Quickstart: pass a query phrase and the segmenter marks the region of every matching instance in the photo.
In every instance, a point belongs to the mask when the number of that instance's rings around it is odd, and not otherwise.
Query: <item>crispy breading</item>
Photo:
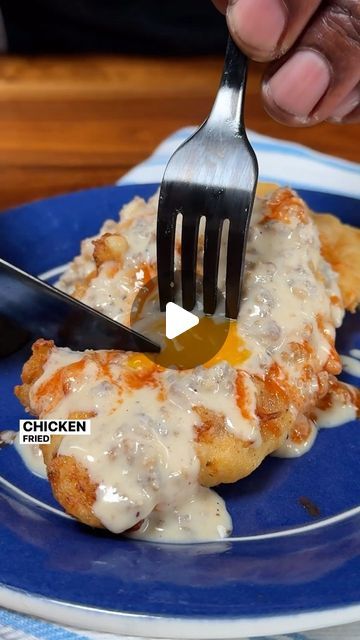
[[[98,269],[104,262],[111,261],[117,262],[120,267],[122,263],[124,255],[128,247],[128,243],[122,234],[106,233],[98,239],[93,241],[94,247],[94,251],[93,256]]]
[[[200,471],[199,480],[202,485],[210,487],[223,483],[232,483],[252,473],[261,463],[266,456],[281,446],[289,433],[294,420],[287,408],[275,417],[263,418],[260,423],[262,441],[260,445],[255,447],[231,434],[226,427],[223,417],[204,408],[199,408],[198,412],[202,420],[201,426],[196,428],[195,444],[196,452],[200,462]]]
[[[353,313],[360,304],[360,229],[343,223],[338,218],[331,214],[310,212],[318,230],[321,243],[321,250],[322,254],[325,259],[339,275],[339,284],[343,299],[344,307]],[[258,183],[257,195],[261,197],[266,197],[279,187],[272,183]]]
[[[343,298],[345,308],[351,311],[355,311],[360,302],[360,229],[342,223],[334,216],[330,214],[313,214],[313,218],[315,222],[319,232],[321,243],[321,250],[322,254],[325,259],[339,275],[339,284]]]
[[[54,496],[58,502],[62,505],[66,512],[75,517],[83,523],[93,527],[102,528],[101,523],[93,513],[92,508],[96,498],[96,485],[91,482],[87,470],[72,457],[59,455],[52,458],[47,464],[47,472]]]
[[[195,450],[200,462],[199,482],[204,486],[214,486],[220,483],[233,482],[251,473],[262,461],[264,457],[280,446],[286,438],[293,423],[293,417],[287,409],[286,394],[282,394],[280,385],[277,391],[272,388],[271,394],[266,394],[264,382],[258,380],[258,412],[260,419],[262,442],[258,447],[250,447],[248,441],[243,441],[229,432],[225,425],[224,416],[217,414],[202,407],[197,408],[202,424],[196,428],[195,441]],[[68,456],[59,455],[58,452],[63,436],[52,436],[50,445],[41,445],[50,483],[55,497],[66,511],[81,521],[94,527],[102,527],[101,523],[93,513],[92,506],[95,501],[96,485],[92,482],[86,469],[78,462]],[[32,410],[30,394],[31,387],[42,374],[48,358],[55,347],[52,341],[38,340],[33,346],[33,354],[24,367],[22,377],[23,385],[15,387],[15,394],[28,410]],[[83,418],[89,415],[82,412],[78,414],[72,414],[69,418]],[[48,397],[49,406],[53,399]],[[46,414],[46,405],[43,412]]]
[[[227,429],[223,415],[202,407],[196,409],[200,419],[200,426],[195,427],[194,442],[195,450],[200,463],[199,482],[205,486],[214,486],[220,483],[234,482],[250,474],[263,460],[267,455],[281,446],[296,424],[294,414],[289,408],[290,404],[289,397],[296,392],[282,384],[275,372],[265,380],[254,377],[257,392],[256,411],[260,426],[261,442],[256,446],[235,436]],[[93,512],[97,486],[91,480],[87,469],[73,458],[58,453],[63,436],[53,436],[50,444],[42,447],[49,478],[55,497],[67,512],[90,526],[101,527],[101,523]],[[345,307],[353,312],[360,301],[360,230],[344,225],[333,216],[326,214],[312,214],[320,233],[322,255],[339,275],[339,284]],[[31,401],[31,389],[42,374],[48,358],[55,347],[51,341],[39,340],[33,345],[33,354],[23,368],[22,379],[23,384],[15,387],[15,393],[27,410],[34,411]],[[94,258],[97,271],[106,262],[112,261],[120,265],[126,247],[119,234],[107,233],[94,241]],[[326,368],[318,373],[320,397],[326,397],[329,374],[340,372],[339,359],[334,348]],[[43,415],[58,403],[62,393],[66,393],[66,371],[54,392],[43,398]],[[76,283],[73,295],[81,298],[96,272],[90,272]],[[297,357],[300,349],[305,349],[304,358],[308,357],[305,346],[293,344]],[[77,367],[76,375],[82,376],[81,366],[76,363],[68,367]],[[270,212],[272,217],[277,216],[277,210],[274,206]],[[83,413],[64,417],[89,417]],[[302,405],[300,411],[307,412]],[[92,358],[91,351],[86,356]],[[303,215],[303,207],[299,214]]]
[[[33,354],[23,367],[21,379],[23,384],[15,386],[14,391],[16,396],[22,404],[29,411],[31,411],[29,394],[33,384],[39,377],[54,345],[54,341],[47,341],[39,338],[33,346]]]
[[[201,419],[201,424],[197,426],[194,440],[196,453],[200,462],[199,482],[204,486],[214,486],[220,483],[234,482],[252,473],[261,463],[266,456],[281,446],[294,426],[294,415],[290,412],[286,388],[274,380],[270,386],[263,380],[257,379],[257,406],[256,411],[259,418],[262,440],[258,446],[253,447],[249,441],[244,441],[230,433],[226,427],[223,416],[202,407],[197,407],[197,412]],[[57,454],[63,435],[52,436],[50,445],[41,445],[50,483],[55,497],[66,511],[84,523],[94,527],[103,527],[92,509],[96,496],[96,486],[91,480],[85,467],[71,457]],[[28,362],[24,365],[22,377],[23,383],[15,388],[15,393],[27,410],[32,411],[30,392],[31,387],[42,374],[48,358],[55,347],[51,341],[39,340],[33,345],[33,353]],[[331,393],[334,386],[334,378],[322,372],[322,405],[326,404],[326,394],[329,380]],[[90,415],[85,412],[71,413],[70,418],[86,418]],[[360,393],[357,393],[354,403],[360,406]],[[52,398],[48,397],[48,403],[52,403]],[[91,351],[86,355],[91,358]],[[336,385],[342,385],[337,380]],[[46,415],[46,405],[43,411]]]

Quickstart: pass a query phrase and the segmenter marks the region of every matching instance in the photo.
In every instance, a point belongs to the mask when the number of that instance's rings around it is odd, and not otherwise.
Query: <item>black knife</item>
[[[119,323],[13,265],[0,258],[0,357],[15,351],[29,339],[41,337],[54,340],[57,346],[66,346],[74,350],[95,349],[113,349],[142,352],[160,352],[160,347],[146,337]]]

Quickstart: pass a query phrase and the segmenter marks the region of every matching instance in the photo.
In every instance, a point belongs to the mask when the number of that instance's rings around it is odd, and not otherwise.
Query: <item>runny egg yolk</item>
[[[231,321],[229,327],[229,331],[225,342],[221,348],[204,366],[211,367],[222,361],[227,362],[230,366],[236,367],[248,359],[251,353],[246,347],[244,341],[238,333],[236,321]],[[210,322],[211,318],[209,318]]]
[[[237,367],[250,357],[250,352],[246,347],[244,341],[238,333],[236,321],[232,321],[227,325],[215,318],[206,316],[200,319],[199,325],[171,340],[166,339],[160,353],[151,355],[134,353],[130,355],[127,361],[127,365],[136,375],[143,376],[145,371],[159,371],[169,368],[180,370],[190,369],[200,365],[210,368],[221,362],[226,362],[233,367]],[[160,332],[164,336],[162,326]],[[216,345],[220,346],[216,352]],[[209,358],[210,353],[215,354]],[[154,325],[152,329],[157,329]]]

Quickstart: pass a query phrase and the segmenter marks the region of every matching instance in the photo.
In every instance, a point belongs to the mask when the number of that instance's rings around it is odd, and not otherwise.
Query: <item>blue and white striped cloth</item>
[[[273,182],[298,188],[304,188],[331,193],[335,193],[360,198],[360,165],[320,153],[301,145],[272,138],[249,131],[249,138],[258,158],[260,177],[262,181]],[[138,165],[119,180],[118,184],[156,183],[161,181],[166,163],[170,156],[185,139],[194,132],[195,128],[189,127],[181,129],[165,140],[146,161]]]
[[[316,152],[303,146],[278,140],[250,132],[250,140],[258,157],[261,180],[321,191],[346,195],[360,198],[360,165],[352,163]],[[124,640],[124,636],[92,632],[67,628],[24,615],[0,609],[0,640]],[[119,180],[117,184],[135,184],[160,182],[167,161],[172,153],[195,129],[186,128],[178,131],[164,141],[146,161],[140,164]],[[272,640],[360,640],[360,623],[338,626],[317,631],[278,636],[271,636]]]

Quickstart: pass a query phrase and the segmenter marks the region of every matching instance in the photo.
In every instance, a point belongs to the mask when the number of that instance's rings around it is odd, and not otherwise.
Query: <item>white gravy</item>
[[[342,365],[343,363],[343,368],[346,372],[354,377],[360,378],[360,350],[356,349],[350,350],[350,356],[345,355],[341,355]]]
[[[299,388],[304,402],[317,398],[318,384],[316,373],[323,370],[331,350],[326,334],[332,338],[343,317],[336,275],[321,256],[319,238],[315,224],[310,220],[304,222],[297,214],[296,205],[289,207],[288,222],[264,219],[266,205],[264,199],[256,198],[247,248],[243,300],[236,328],[238,340],[233,343],[231,364],[222,361],[215,365],[181,372],[166,370],[157,373],[157,385],[148,384],[124,393],[120,391],[126,355],[119,353],[111,367],[111,383],[93,361],[88,360],[79,382],[74,378],[69,391],[46,417],[67,417],[72,411],[93,412],[91,436],[65,436],[58,453],[72,456],[84,465],[97,488],[94,512],[104,526],[114,532],[121,532],[143,520],[142,527],[129,535],[136,538],[182,541],[222,538],[231,532],[231,519],[222,500],[212,491],[201,488],[198,482],[199,465],[194,446],[194,430],[200,421],[195,407],[200,406],[223,415],[228,430],[257,448],[261,440],[259,421],[255,411],[257,390],[251,374],[263,377],[271,364],[278,363],[291,384]],[[155,196],[146,203],[138,198],[121,210],[121,223],[107,221],[98,236],[106,232],[123,234],[128,246],[120,269],[110,272],[108,263],[101,265],[81,300],[124,324],[129,324],[130,310],[138,289],[145,283],[145,265],[154,270],[156,262],[155,232],[157,201]],[[92,239],[82,242],[82,255],[76,258],[57,285],[71,295],[80,280],[97,270],[92,255]],[[31,403],[44,418],[45,407],[36,391],[59,367],[84,359],[84,354],[73,353],[66,349],[54,349],[39,380],[32,386]],[[314,349],[311,364],[315,375],[301,378],[303,360],[292,357],[291,344],[305,341]],[[236,376],[240,370],[246,378],[247,411],[245,417],[236,402]],[[309,441],[297,449],[287,444],[276,455],[300,455],[310,448],[316,434],[315,426]],[[248,355],[244,358],[240,343],[246,345]],[[318,326],[317,316],[323,319],[323,331]],[[219,285],[224,292],[224,274]]]
[[[159,399],[159,387],[149,385],[122,395],[119,391],[119,386],[103,380],[101,368],[89,360],[86,364],[79,384],[72,382],[71,390],[47,417],[68,415],[75,410],[93,412],[97,415],[91,419],[92,433],[85,438],[81,436],[63,437],[58,454],[73,456],[88,469],[91,480],[97,484],[96,499],[93,509],[94,513],[106,528],[116,533],[131,528],[135,523],[150,517],[149,524],[143,532],[145,538],[166,536],[160,530],[164,522],[168,522],[170,539],[183,540],[186,532],[194,540],[209,539],[210,534],[222,538],[225,531],[231,530],[230,518],[220,498],[212,491],[203,491],[198,482],[199,463],[195,453],[193,441],[193,429],[199,422],[199,418],[183,390],[182,385],[172,371],[165,371],[161,380],[163,393],[167,394],[167,403]],[[67,349],[58,349],[48,360],[50,377],[63,358],[65,364],[69,361],[70,353]],[[112,376],[120,385],[125,355],[119,354],[118,359],[114,358],[111,367]],[[200,527],[200,517],[196,520],[195,511],[199,509],[205,510],[209,517],[209,525]],[[39,388],[47,378],[47,369],[34,386],[31,394],[35,397]],[[217,385],[216,372],[222,370],[223,366],[219,366],[212,371],[213,387]],[[155,507],[159,516],[157,524],[151,515]],[[70,354],[80,360],[84,354]],[[175,533],[177,518],[179,531]],[[226,405],[226,393],[222,400]],[[207,385],[212,377],[208,376]],[[181,525],[186,521],[187,527]]]
[[[12,430],[2,430],[4,431],[0,431],[0,447],[6,445],[13,444],[15,440],[16,436],[16,432]]]
[[[14,441],[14,445],[16,450],[21,458],[23,462],[30,472],[44,479],[47,479],[47,473],[45,464],[43,458],[42,452],[38,444],[29,444],[31,443],[20,444],[19,441],[18,434]]]
[[[317,434],[317,430],[316,425],[312,422],[310,434],[307,439],[300,443],[294,442],[289,436],[286,440],[284,444],[271,454],[273,457],[284,458],[294,458],[299,457],[303,455],[309,451],[312,447],[316,439]]]
[[[356,408],[351,404],[344,403],[339,399],[333,401],[332,406],[325,410],[317,409],[313,410],[316,416],[316,423],[318,428],[328,428],[337,427],[352,421],[356,419]]]
[[[138,530],[127,534],[129,537],[159,541],[187,542],[208,541],[229,537],[232,531],[232,522],[224,501],[216,492],[208,488],[200,487],[196,495],[179,507],[163,511],[156,509],[144,521]]]

